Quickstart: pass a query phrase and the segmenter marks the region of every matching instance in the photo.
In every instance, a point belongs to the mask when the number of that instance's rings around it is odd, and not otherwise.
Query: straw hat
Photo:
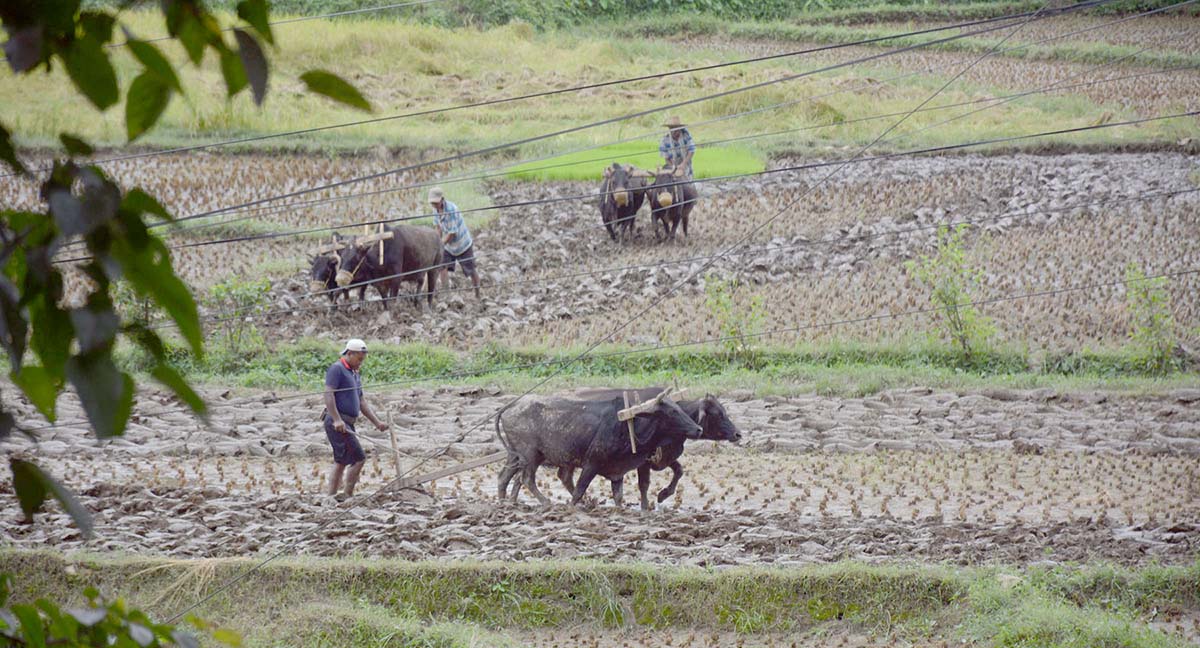
[[[682,128],[684,127],[684,123],[683,123],[678,116],[670,116],[667,120],[663,125],[671,129]]]
[[[444,198],[444,194],[443,190],[439,187],[433,187],[429,192],[428,196],[428,200],[430,204],[437,204],[441,202]]]

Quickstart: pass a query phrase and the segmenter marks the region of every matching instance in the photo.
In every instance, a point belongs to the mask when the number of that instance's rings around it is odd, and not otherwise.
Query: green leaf
[[[41,508],[47,496],[51,495],[60,502],[66,512],[70,515],[85,537],[90,539],[93,533],[91,518],[85,507],[65,488],[34,464],[23,460],[12,458],[9,463],[13,476],[13,486],[27,521],[32,521],[32,515]]]
[[[239,29],[235,29],[234,34],[239,46],[238,53],[246,77],[252,89],[256,105],[261,105],[267,91],[268,75],[268,65],[264,54],[256,39],[248,33]]]
[[[178,37],[193,64],[198,66],[203,58],[209,35],[200,21],[187,11],[179,11]],[[174,7],[181,7],[183,3],[170,3]]]
[[[112,40],[112,34],[115,23],[115,18],[106,12],[96,11],[84,11],[79,14],[78,22],[82,27],[85,35],[99,43],[105,44]]]
[[[52,602],[44,598],[40,598],[35,601],[35,605],[46,617],[49,621],[50,634],[54,637],[61,638],[74,637],[78,632],[78,623],[73,618],[65,614]],[[1,606],[4,601],[0,601]]]
[[[132,409],[134,384],[131,377],[117,369],[109,353],[100,352],[82,356],[75,356],[68,360],[66,367],[67,378],[76,389],[87,416],[97,435],[103,438],[117,436],[123,433]]]
[[[17,157],[15,148],[12,142],[11,135],[7,128],[0,124],[0,160],[3,160],[15,173],[24,175],[28,172],[26,168]]]
[[[243,645],[239,634],[232,630],[222,628],[218,628],[212,632],[213,640],[237,648]]]
[[[165,220],[169,221],[174,220],[172,215],[154,198],[142,190],[137,188],[133,188],[126,192],[121,204],[121,209],[125,211],[132,212],[140,215],[146,213],[158,216]]]
[[[197,414],[203,416],[207,414],[206,405],[202,397],[191,388],[181,374],[171,366],[159,363],[152,371],[151,375],[170,389]]]
[[[269,43],[274,44],[269,21],[269,8],[266,0],[243,0],[237,4],[237,15],[252,27]]]
[[[68,74],[76,86],[96,107],[102,111],[115,104],[120,98],[116,75],[108,56],[100,42],[90,37],[76,38],[62,55]]]
[[[90,156],[94,151],[93,147],[88,143],[80,138],[67,133],[60,133],[59,138],[64,147],[69,154],[73,156]]]
[[[55,421],[56,398],[61,388],[61,379],[54,376],[44,367],[32,365],[26,365],[18,372],[11,375],[12,379],[36,408],[51,422]]]
[[[314,70],[303,73],[300,78],[307,86],[309,91],[320,94],[339,102],[369,112],[373,112],[370,104],[353,86],[336,75],[322,70]]]
[[[188,288],[175,274],[171,267],[169,255],[161,240],[151,239],[148,247],[141,250],[134,250],[118,241],[114,243],[112,252],[124,268],[124,276],[139,293],[150,296],[177,324],[180,332],[190,345],[197,356],[202,355],[203,337],[195,302]]]
[[[226,83],[228,96],[233,97],[241,91],[247,86],[248,82],[245,69],[239,56],[229,51],[222,51],[220,54],[220,66]]]
[[[145,72],[134,79],[127,94],[125,118],[128,138],[130,142],[143,134],[157,122],[168,105],[171,94],[171,88],[152,72]]]
[[[30,336],[30,347],[37,356],[50,376],[61,383],[65,364],[70,354],[70,347],[74,332],[69,316],[57,303],[57,297],[49,294],[30,303],[28,309],[32,332]]]
[[[126,44],[137,59],[145,67],[146,71],[152,74],[170,88],[182,94],[183,91],[173,65],[161,53],[156,46],[146,42],[130,39]]]
[[[20,620],[24,639],[24,645],[33,648],[45,648],[46,642],[44,627],[41,617],[36,608],[30,605],[20,604],[11,606],[10,611]]]

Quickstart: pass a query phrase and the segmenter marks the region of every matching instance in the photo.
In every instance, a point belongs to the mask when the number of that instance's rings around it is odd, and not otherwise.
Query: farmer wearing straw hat
[[[429,193],[428,200],[435,210],[434,220],[441,238],[443,249],[440,282],[443,286],[448,285],[448,273],[453,271],[456,264],[462,268],[463,274],[471,278],[476,298],[481,300],[479,276],[476,270],[472,237],[459,210],[455,204],[445,199],[443,190],[439,187],[433,187]]]
[[[361,339],[351,339],[347,343],[339,359],[330,366],[326,372],[324,402],[326,408],[323,418],[324,428],[333,450],[334,464],[331,472],[327,494],[337,496],[344,472],[345,479],[343,499],[352,496],[365,460],[365,454],[355,434],[354,423],[361,413],[381,431],[386,431],[389,427],[374,415],[364,399],[359,370],[367,354],[367,347]]]
[[[673,168],[675,176],[691,179],[693,175],[692,162],[695,151],[695,147],[692,137],[678,116],[671,116],[664,125],[669,129],[667,134],[662,139],[659,150],[667,165]]]

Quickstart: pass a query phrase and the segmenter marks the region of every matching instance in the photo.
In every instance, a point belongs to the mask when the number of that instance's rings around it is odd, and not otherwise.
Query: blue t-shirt
[[[472,245],[472,237],[459,210],[456,205],[448,200],[445,200],[445,209],[435,215],[435,220],[443,236],[448,233],[454,233],[455,237],[449,242],[444,244],[444,249],[452,255],[458,256],[466,252]]]
[[[339,359],[330,366],[326,373],[325,384],[327,388],[334,390],[336,407],[341,417],[356,418],[360,415],[360,400],[362,396],[361,378],[358,372],[350,369]]]

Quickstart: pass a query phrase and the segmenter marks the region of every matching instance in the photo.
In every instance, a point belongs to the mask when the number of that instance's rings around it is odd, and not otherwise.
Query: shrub
[[[1166,278],[1160,277],[1149,279],[1136,264],[1130,263],[1126,270],[1127,307],[1131,317],[1131,329],[1129,335],[1131,346],[1132,362],[1142,370],[1152,373],[1164,373],[1177,367],[1173,355],[1178,343],[1178,332],[1171,310],[1170,301],[1166,291]]]
[[[219,365],[223,362],[235,361],[248,350],[265,346],[266,340],[254,323],[254,317],[268,309],[268,296],[271,286],[269,279],[247,280],[232,278],[212,287],[206,304],[218,312],[216,320],[218,328],[210,342],[213,359]]]
[[[736,280],[726,280],[710,277],[705,284],[706,306],[711,315],[716,319],[724,348],[729,356],[751,363],[755,358],[754,339],[762,333],[766,315],[762,295],[751,297],[748,305],[739,304],[734,296],[740,283]]]
[[[963,243],[965,224],[952,230],[946,227],[939,227],[937,249],[934,254],[921,256],[905,265],[918,281],[930,289],[932,302],[937,309],[937,319],[942,325],[942,333],[959,352],[964,363],[969,365],[974,363],[978,353],[985,349],[996,330],[991,318],[984,316],[971,303],[982,284],[983,270],[969,266]]]

